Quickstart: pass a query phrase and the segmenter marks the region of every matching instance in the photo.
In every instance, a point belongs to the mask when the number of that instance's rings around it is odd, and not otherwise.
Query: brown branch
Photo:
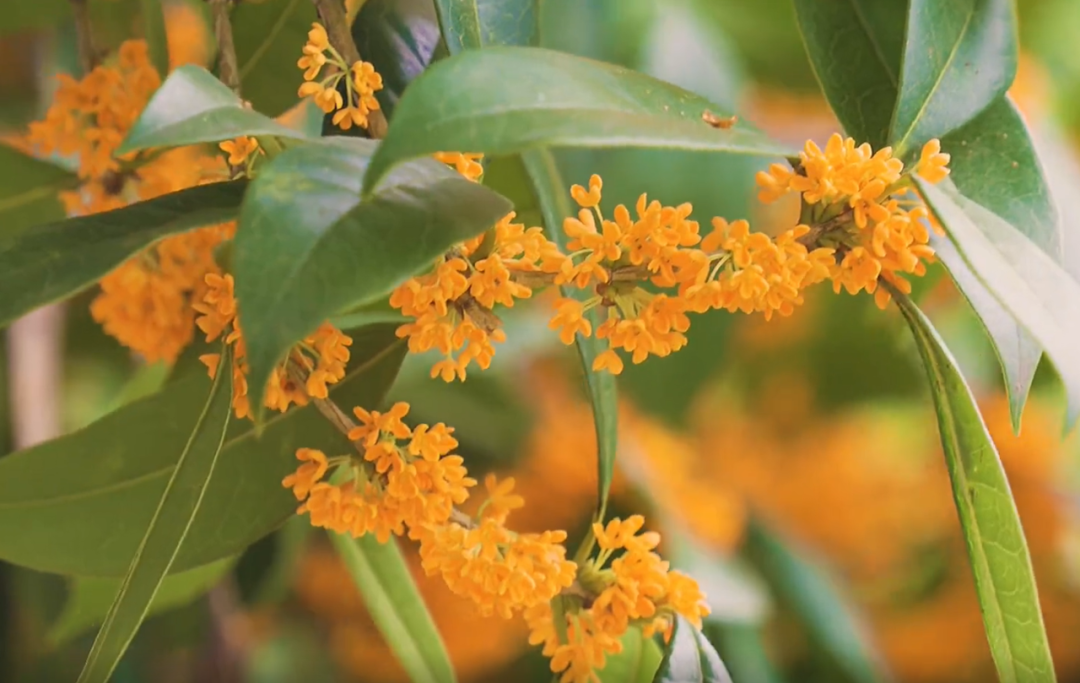
[[[94,44],[91,24],[86,0],[70,0],[75,24],[78,53],[80,64],[85,74],[90,72],[97,66],[99,56]]]
[[[208,0],[213,18],[215,36],[218,48],[218,72],[220,80],[227,86],[239,97],[240,93],[240,78],[230,16],[230,11],[233,0]]]
[[[349,23],[342,0],[312,0],[332,46],[345,60],[350,66],[362,60],[352,37]],[[371,138],[378,139],[385,137],[388,126],[385,116],[381,110],[373,110],[368,115],[368,126],[367,130]],[[351,73],[345,76],[350,77]]]

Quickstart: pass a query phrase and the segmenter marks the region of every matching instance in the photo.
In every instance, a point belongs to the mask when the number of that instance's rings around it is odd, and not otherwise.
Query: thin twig
[[[80,65],[84,73],[90,73],[98,63],[98,54],[94,45],[92,30],[87,4],[87,0],[70,0],[76,32],[77,46]]]
[[[215,36],[218,49],[218,72],[220,80],[227,86],[239,97],[240,93],[240,78],[230,16],[232,0],[208,0],[213,18]]]
[[[327,32],[328,39],[333,48],[351,65],[362,60],[351,34],[350,26],[341,0],[312,0],[322,23]],[[371,138],[378,139],[384,138],[388,127],[386,118],[381,110],[373,110],[368,115],[368,126],[367,130]]]

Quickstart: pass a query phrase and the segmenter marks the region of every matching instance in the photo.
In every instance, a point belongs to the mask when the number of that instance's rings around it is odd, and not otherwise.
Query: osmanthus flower
[[[691,204],[668,207],[642,194],[636,204],[634,217],[624,205],[617,205],[608,220],[601,211],[602,179],[595,175],[590,178],[589,187],[573,186],[570,193],[582,209],[564,222],[570,254],[556,278],[556,283],[585,290],[583,297],[558,299],[550,327],[559,330],[562,342],[572,344],[576,334],[608,340],[609,348],[594,359],[593,370],[607,370],[618,375],[624,368],[618,349],[626,351],[637,364],[652,355],[663,357],[684,347],[690,323],[687,313],[700,313],[715,308],[788,315],[802,302],[801,290],[828,277],[832,249],[809,250],[796,239],[810,230],[803,225],[773,239],[762,233],[752,233],[747,222],[714,219],[714,231],[703,239],[698,223],[690,218]],[[599,306],[601,322],[594,329],[585,312]]]
[[[448,382],[466,377],[467,367],[474,362],[482,369],[489,367],[494,354],[494,343],[505,341],[505,335],[494,309],[497,305],[512,307],[517,300],[532,297],[533,285],[549,282],[566,260],[555,244],[545,238],[541,228],[512,222],[516,215],[512,212],[504,217],[484,235],[458,245],[439,258],[432,272],[407,280],[391,294],[390,304],[414,320],[398,328],[398,337],[407,337],[410,351],[417,353],[436,350],[444,357],[432,367],[431,375]]]
[[[256,138],[240,135],[237,139],[219,142],[219,149],[227,154],[227,162],[231,169],[240,169],[249,173],[256,156],[263,153]]]
[[[382,78],[369,62],[359,61],[350,65],[330,43],[325,29],[321,24],[313,23],[306,43],[302,49],[303,55],[297,62],[298,67],[304,70],[304,81],[297,92],[299,97],[312,97],[314,102],[327,114],[334,113],[331,121],[345,131],[355,126],[368,128],[368,114],[381,108],[373,93],[383,88]],[[344,98],[338,88],[343,80],[347,92]],[[325,68],[327,73],[320,79]]]
[[[547,603],[532,606],[525,615],[531,631],[530,644],[543,645],[543,653],[550,658],[552,671],[560,675],[561,683],[587,683],[598,680],[596,672],[605,666],[607,656],[621,652],[621,636],[633,625],[640,626],[647,636],[660,631],[669,640],[675,616],[679,614],[699,629],[703,617],[710,613],[703,594],[694,579],[674,570],[654,551],[660,541],[659,533],[651,532],[640,533],[645,521],[641,515],[634,515],[624,520],[614,519],[605,524],[594,523],[592,531],[599,549],[598,555],[579,568],[577,580],[585,592],[592,597],[588,602],[570,599],[564,601],[567,637],[565,642],[560,642],[552,610]]]
[[[383,543],[392,535],[418,536],[420,530],[445,524],[456,505],[463,503],[475,481],[468,477],[461,457],[450,452],[458,446],[452,429],[441,423],[431,426],[421,424],[412,429],[402,421],[409,411],[408,403],[398,403],[385,413],[355,408],[353,412],[361,423],[349,431],[348,438],[357,445],[358,455],[329,458],[319,450],[300,448],[296,456],[303,464],[283,481],[284,486],[292,489],[297,499],[302,502],[297,514],[308,514],[312,525],[359,537],[371,532]],[[353,475],[341,484],[322,481],[329,469],[343,467]]]
[[[283,413],[292,405],[306,405],[311,398],[327,398],[329,385],[339,382],[345,375],[352,339],[327,322],[292,348],[284,361],[273,369],[266,387],[264,406]],[[232,347],[232,367],[233,409],[237,418],[251,417],[247,378],[249,371],[243,334],[239,323],[232,275],[209,271],[204,278],[206,290],[201,299],[192,305],[198,316],[194,322],[206,336],[206,341],[212,342],[221,337]],[[200,355],[200,360],[207,367],[210,377],[214,377],[220,361],[220,353]],[[298,374],[307,378],[302,382],[297,379]]]
[[[429,525],[419,530],[420,552],[423,568],[428,575],[440,575],[453,593],[472,599],[483,616],[495,614],[508,618],[524,610],[547,604],[562,591],[574,584],[578,565],[566,558],[566,531],[544,531],[540,533],[517,533],[505,526],[509,513],[524,504],[524,499],[512,493],[514,483],[512,477],[500,483],[490,475],[485,483],[489,496],[474,522],[468,525],[453,521],[440,525]]]
[[[949,155],[941,152],[940,142],[935,139],[925,144],[915,165],[908,172],[888,147],[873,152],[869,144],[856,145],[853,139],[834,134],[823,149],[811,141],[806,142],[795,170],[777,163],[757,175],[761,201],[771,202],[790,192],[799,192],[813,219],[812,239],[815,243],[836,248],[836,258],[829,275],[836,292],[846,290],[852,294],[862,291],[874,294],[877,305],[883,309],[891,299],[887,289],[878,286],[882,280],[904,292],[910,292],[910,285],[901,274],[923,275],[926,263],[933,260],[934,252],[929,245],[929,226],[939,230],[913,189],[911,173],[930,183],[938,183],[947,176]]]
[[[484,154],[476,153],[446,152],[437,152],[433,155],[436,160],[453,167],[456,171],[468,179],[475,182],[479,181],[484,171],[481,161]]]

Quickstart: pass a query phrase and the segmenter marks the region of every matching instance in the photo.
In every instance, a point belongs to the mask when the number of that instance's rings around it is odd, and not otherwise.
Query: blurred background
[[[814,290],[793,318],[773,320],[716,312],[695,318],[687,349],[628,369],[621,377],[620,452],[614,512],[644,511],[664,539],[663,554],[701,581],[714,609],[706,628],[738,683],[876,681],[959,683],[995,678],[921,368],[898,312],[877,310],[870,297],[836,296],[827,287]],[[406,680],[372,624],[349,575],[321,534],[296,519],[237,558],[192,572],[189,581],[159,600],[116,675],[117,683],[204,681],[211,683],[394,683]],[[822,140],[838,128],[807,63],[789,0],[543,0],[541,22],[544,46],[626,65],[700,93],[784,141]],[[455,425],[470,471],[513,475],[528,504],[513,523],[520,530],[564,529],[580,539],[595,496],[595,437],[576,356],[545,329],[544,300],[507,314],[507,341],[489,371],[452,386],[427,379],[428,358],[409,358],[390,398],[411,401],[415,420]],[[1030,546],[1060,681],[1080,681],[1080,449],[1076,438],[1061,440],[1064,411],[1048,368],[1039,374],[1020,437],[1013,436],[996,361],[975,317],[937,266],[916,284],[916,298],[938,325],[974,387],[1010,478]],[[164,369],[142,365],[90,320],[90,293],[8,329],[0,375],[0,447],[4,452],[86,425],[154,383]],[[760,159],[651,150],[559,152],[559,162],[568,184],[602,174],[607,205],[633,203],[642,191],[666,203],[693,202],[696,220],[748,218],[757,231],[780,231],[795,221],[797,206],[758,204],[752,180]],[[1032,129],[1065,220],[1076,221],[1080,119],[1080,4],[1069,0],[1020,1],[1023,56],[1012,94]],[[62,578],[0,564],[0,681],[73,681],[111,595],[108,582]],[[482,618],[435,580],[424,579],[414,556],[414,570],[463,683],[551,680],[544,661],[527,646],[524,623]],[[73,29],[61,14],[53,26],[27,26],[0,35],[0,134],[14,139],[47,107],[55,73],[75,69]],[[367,0],[353,26],[361,54],[386,75],[385,109],[423,64],[442,55],[431,0]],[[305,21],[301,20],[293,49],[266,58],[281,61],[280,77],[244,83],[245,93],[263,111],[318,129],[321,121],[304,106],[293,107]],[[214,53],[202,2],[168,1],[167,28],[172,62],[208,65]],[[105,46],[140,32],[135,0],[90,0],[95,30]],[[485,181],[516,200],[520,215],[532,225],[540,221],[522,170],[513,159],[490,159]],[[261,0],[284,19],[311,8],[307,0]]]

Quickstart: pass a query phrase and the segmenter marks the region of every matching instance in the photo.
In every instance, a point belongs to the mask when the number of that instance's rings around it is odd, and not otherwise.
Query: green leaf
[[[190,435],[179,451],[176,462],[109,610],[96,637],[77,683],[107,683],[146,615],[163,581],[177,557],[203,501],[224,443],[229,422],[232,396],[230,353],[222,354],[209,397],[192,422],[181,415],[173,416]]]
[[[431,0],[366,0],[352,27],[353,38],[363,59],[371,63],[383,78],[383,89],[375,93],[387,117],[391,118],[398,102],[407,85],[422,73],[436,58],[440,51],[445,54],[436,11]]]
[[[252,405],[260,405],[270,371],[292,345],[332,316],[386,295],[397,285],[430,265],[451,245],[485,231],[512,208],[504,198],[433,160],[420,160],[397,169],[361,203],[360,182],[376,143],[367,140],[338,137],[325,142],[287,150],[261,171],[244,200],[234,248],[236,292],[247,344]]]
[[[1001,216],[1026,235],[1056,261],[1062,262],[1064,236],[1049,186],[1024,122],[1009,98],[1000,98],[972,121],[942,139],[943,150],[951,154],[950,177],[961,194]],[[985,289],[976,278],[963,274],[969,267],[954,257],[955,250],[945,250],[939,256],[987,329],[1004,373],[1014,429],[1019,429],[1021,413],[1042,354],[1042,347]]]
[[[467,51],[436,64],[413,83],[395,110],[394,122],[368,168],[364,181],[365,194],[371,191],[391,167],[405,160],[443,150],[458,150],[504,155],[541,147],[655,147],[728,152],[764,156],[787,155],[790,151],[741,121],[729,130],[716,130],[701,119],[706,110],[721,116],[726,112],[709,101],[684,90],[627,69],[553,51],[526,47],[496,47]],[[514,73],[514,79],[501,78],[501,74]]]
[[[944,3],[936,0],[910,0],[903,63],[890,137],[899,157],[914,152],[930,139],[938,138],[968,122],[1006,92],[1015,77],[1018,57],[1016,16],[1013,0],[953,0]]]
[[[734,558],[726,557],[714,552],[680,530],[668,528],[664,532],[664,538],[671,546],[670,556],[672,566],[695,578],[706,596],[710,610],[710,619],[731,623],[763,624],[772,611],[773,607],[767,586],[751,569],[738,563]],[[644,472],[638,483],[648,485],[648,475]]]
[[[1056,262],[1021,232],[989,210],[957,193],[946,184],[938,186],[920,183],[920,190],[937,217],[945,227],[967,265],[1004,308],[1044,347],[1062,379],[1069,402],[1068,424],[1073,424],[1080,409],[1080,355],[1075,353],[1075,340],[1080,339],[1080,285]],[[930,243],[937,246],[942,240],[935,236]]]
[[[210,384],[202,367],[168,384],[162,391],[117,410],[84,429],[0,459],[0,559],[42,571],[83,576],[123,577],[144,531],[131,520],[150,518],[176,465],[178,453],[190,427],[203,403]],[[259,439],[248,421],[233,421],[205,498],[172,568],[175,574],[237,554],[295,514],[296,498],[280,485],[282,478],[296,469],[296,448],[318,448],[329,454],[347,454],[352,447],[311,405],[269,418]],[[331,389],[331,395],[343,408],[378,405],[396,376],[406,348],[394,333],[396,325],[381,325],[348,332],[353,338],[349,375]]]
[[[664,652],[663,658],[652,683],[731,683],[731,678],[715,649],[699,630],[680,616],[675,623],[673,635]]]
[[[500,45],[534,45],[538,39],[537,0],[435,0],[438,10],[444,37],[450,54],[457,54],[465,50]]]
[[[716,646],[734,681],[746,681],[756,683],[781,683],[784,679],[766,650],[761,626],[743,623],[731,623],[715,620],[710,617],[704,624],[703,633]]]
[[[48,162],[36,159],[0,143],[0,240],[6,240],[31,226],[64,218],[65,210],[58,196],[58,191],[76,188],[79,182],[75,173]],[[0,241],[0,250],[4,245]]]
[[[339,554],[347,566],[368,611],[387,644],[413,683],[453,683],[456,679],[453,668],[439,633],[415,584],[395,538],[382,545],[371,533],[354,540],[348,536],[330,532],[330,537]]]
[[[174,71],[152,97],[118,150],[119,155],[152,147],[171,147],[227,140],[241,136],[274,136],[288,138],[303,138],[303,132],[281,125],[272,119],[244,106],[238,97],[224,84],[203,68],[185,64]]]
[[[70,0],[9,0],[0,14],[0,35],[50,26],[58,23],[70,15]]]
[[[121,580],[112,578],[76,578],[71,581],[71,587],[62,612],[50,629],[47,639],[54,646],[60,646],[101,624],[121,585]],[[189,604],[207,592],[231,570],[235,563],[235,558],[227,558],[216,562],[165,577],[150,606],[147,616],[157,615]]]
[[[614,375],[606,371],[594,372],[592,368],[596,357],[606,349],[606,342],[593,336],[587,337],[576,336],[576,345],[586,379],[588,392],[592,407],[598,446],[598,495],[596,519],[602,520],[606,510],[617,452],[618,428],[618,408],[617,385]],[[548,236],[565,251],[568,238],[563,229],[563,220],[572,215],[568,193],[554,159],[548,150],[532,150],[521,155],[540,203]],[[562,295],[585,299],[589,295],[582,290],[563,286]],[[601,321],[595,308],[585,313],[594,330],[599,328]]]
[[[1040,610],[1035,579],[1022,527],[1002,464],[976,406],[975,400],[947,348],[930,323],[906,296],[896,296],[897,303],[908,322],[925,366],[938,418],[939,428],[955,501],[966,541],[988,640],[1000,680],[1006,683],[1022,681],[1055,681],[1054,667]]]
[[[0,291],[5,293],[0,299],[0,326],[36,308],[72,295],[92,284],[134,254],[159,239],[175,233],[225,222],[235,218],[248,181],[240,180],[194,187],[111,211],[47,224],[0,241]]]
[[[856,0],[821,2],[817,0],[794,0],[799,27],[816,76],[828,101],[847,134],[860,142],[869,142],[875,150],[888,145],[891,120],[897,98],[903,48],[907,1]]]
[[[258,111],[270,116],[277,116],[298,102],[297,92],[302,80],[302,71],[296,66],[312,23],[317,20],[314,4],[309,0],[266,0],[259,2],[239,2],[231,14],[242,95]]]
[[[820,570],[794,551],[790,541],[782,540],[758,520],[752,518],[747,530],[746,551],[781,599],[802,621],[812,642],[834,661],[849,680],[859,683],[879,682],[884,678],[877,654],[871,650],[864,626],[857,620],[848,603],[833,584]]]
[[[652,683],[663,656],[660,648],[653,638],[644,636],[639,627],[631,627],[621,638],[622,649],[618,654],[608,656],[604,668],[596,672],[601,683]]]
[[[140,365],[128,380],[114,400],[106,412],[110,412],[134,401],[156,393],[164,386],[168,379],[172,369],[165,361],[158,361],[154,363]]]
[[[140,4],[143,26],[143,36],[148,45],[150,61],[160,76],[164,78],[169,73],[169,56],[163,4],[167,0],[140,0]]]

